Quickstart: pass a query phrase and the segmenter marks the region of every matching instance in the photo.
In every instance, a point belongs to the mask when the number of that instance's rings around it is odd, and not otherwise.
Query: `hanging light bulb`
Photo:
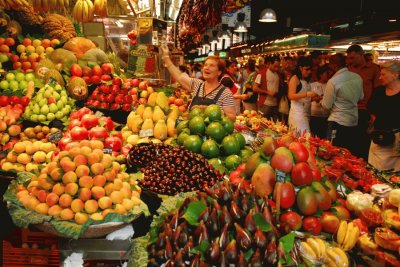
[[[277,20],[276,12],[272,9],[270,8],[266,8],[261,12],[259,20],[261,22],[276,22]]]
[[[247,32],[248,30],[247,31],[247,27],[246,23],[242,22],[237,22],[235,25],[234,33],[235,32]]]

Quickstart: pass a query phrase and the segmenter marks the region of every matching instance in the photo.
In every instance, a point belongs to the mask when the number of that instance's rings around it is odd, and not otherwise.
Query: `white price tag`
[[[143,138],[144,137],[152,137],[154,134],[153,129],[148,129],[146,130],[140,130],[139,133],[139,137]]]

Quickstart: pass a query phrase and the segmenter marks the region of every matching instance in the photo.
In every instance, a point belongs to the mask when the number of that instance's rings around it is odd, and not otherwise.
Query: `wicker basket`
[[[117,222],[113,223],[107,223],[96,225],[92,225],[88,227],[88,229],[78,238],[92,238],[101,237],[120,229],[126,226],[127,224],[128,223],[120,222]],[[50,223],[46,222],[44,223],[35,225],[35,227],[41,231],[52,234],[57,236],[69,238],[68,236],[62,235],[64,234],[58,232]]]

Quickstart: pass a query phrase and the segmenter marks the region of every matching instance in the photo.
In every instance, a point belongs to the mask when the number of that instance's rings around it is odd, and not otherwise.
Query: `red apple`
[[[330,212],[323,212],[322,216],[320,218],[322,226],[322,231],[329,233],[333,233],[332,234],[336,232],[339,226],[340,222],[339,218],[332,213]]]
[[[113,71],[113,65],[110,63],[105,63],[101,65],[101,69],[103,73],[108,74],[112,73]]]
[[[310,216],[303,219],[302,226],[303,230],[309,232],[310,232],[314,235],[319,235],[321,231],[322,227],[322,225],[320,219],[315,217]]]
[[[82,78],[85,82],[87,84],[91,84],[92,82],[90,77],[88,76],[83,76]]]
[[[283,147],[278,147],[275,151],[271,159],[271,166],[275,169],[281,170],[285,173],[290,173],[293,167],[293,158],[292,154],[287,148]]]
[[[92,69],[93,76],[94,75],[101,77],[103,74],[102,70],[101,70],[100,66],[94,66]]]
[[[131,104],[123,104],[122,109],[125,111],[130,111],[132,109]]]
[[[140,98],[138,102],[141,104],[146,104],[147,103],[147,99],[145,98]]]
[[[86,140],[88,137],[88,131],[85,127],[81,127],[77,126],[78,127],[74,127],[70,132],[71,138],[74,140]]]
[[[112,83],[114,85],[121,85],[122,84],[122,80],[118,77],[114,77]]]
[[[291,142],[289,146],[289,150],[293,152],[296,162],[306,162],[309,156],[309,154],[307,148],[302,144],[298,142]]]
[[[289,212],[283,213],[280,217],[280,221],[281,227],[284,231],[284,232],[288,233],[293,230],[298,230],[301,228],[302,224],[302,220],[301,216],[298,213],[290,211]]]
[[[86,129],[90,129],[98,125],[98,121],[99,121],[98,117],[92,114],[86,114],[82,116],[81,122],[82,126],[86,128]]]
[[[130,82],[131,86],[136,87],[138,87],[140,82],[140,80],[138,79],[130,79]]]
[[[115,102],[118,104],[123,104],[124,102],[124,95],[120,94],[118,94],[115,98]]]
[[[130,95],[124,95],[124,103],[127,104],[131,104],[132,102],[132,96]]]
[[[91,79],[91,83],[93,84],[97,84],[101,82],[101,81],[100,77],[102,76],[94,75],[89,79]]]
[[[175,100],[174,104],[177,106],[182,106],[184,103],[185,102],[181,99],[179,98]]]
[[[101,80],[104,81],[110,81],[111,80],[111,76],[109,75],[104,74],[101,76]]]
[[[119,94],[120,90],[120,87],[117,85],[112,85],[111,88],[110,93],[114,95],[115,95]]]
[[[110,94],[108,95],[107,95],[105,99],[106,101],[107,102],[111,104],[114,103],[115,99],[114,95]]]
[[[101,108],[104,109],[109,109],[109,104],[106,102],[102,102],[100,105]]]
[[[312,185],[311,184],[313,180],[313,176],[312,172],[310,168],[306,162],[298,162],[293,168],[291,172],[291,179],[292,183],[296,186],[308,185]]]
[[[116,103],[112,103],[114,104],[111,104],[110,109],[114,110],[118,110],[120,107],[120,105]]]
[[[135,87],[131,89],[130,88],[129,93],[131,95],[137,95],[138,93],[138,91],[136,87]]]
[[[81,126],[81,122],[80,119],[72,119],[69,124],[68,129],[70,130],[74,128],[74,127],[78,127]]]
[[[140,90],[143,90],[141,91],[146,90],[147,90],[148,82],[147,81],[144,81],[140,82],[138,86]]]
[[[93,72],[92,74],[92,70],[91,68],[87,66],[83,66],[82,69],[82,75],[85,76],[92,76]]]

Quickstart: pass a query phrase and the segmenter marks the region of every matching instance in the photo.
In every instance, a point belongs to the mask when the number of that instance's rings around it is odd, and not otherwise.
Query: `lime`
[[[189,121],[181,121],[177,126],[177,133],[180,134],[184,128],[187,128],[188,126]]]
[[[232,121],[226,117],[223,117],[222,120],[222,124],[224,127],[227,134],[229,134],[233,133],[234,127],[234,125]]]
[[[183,143],[183,146],[187,149],[193,152],[199,153],[201,150],[202,142],[201,138],[197,135],[191,135],[187,137],[186,137]]]
[[[226,132],[225,133],[225,129],[221,123],[217,122],[213,122],[209,124],[206,129],[206,135],[210,137],[219,143],[220,143],[225,136]]]
[[[218,156],[219,154],[219,148],[217,144],[214,140],[210,139],[204,141],[201,147],[201,153],[207,158],[213,158]]]
[[[240,149],[243,149],[244,148],[246,144],[246,140],[245,139],[241,133],[236,133],[232,135],[235,137],[239,144],[240,145]]]
[[[194,118],[190,119],[189,124],[190,133],[192,134],[199,135],[203,135],[205,131],[205,126],[204,119],[200,116],[195,116]]]
[[[235,137],[231,135],[229,135],[224,138],[222,142],[223,150],[225,154],[226,155],[239,154],[240,150],[240,146]]]
[[[179,134],[177,139],[177,143],[180,145],[183,145],[184,141],[186,138],[187,136],[188,138],[189,134],[188,132],[183,132]]]
[[[247,160],[254,152],[252,150],[248,149],[242,149],[239,154],[242,159],[243,162],[247,162]]]
[[[203,109],[196,107],[192,109],[191,110],[189,114],[189,119],[191,119],[197,116],[203,116],[204,112],[203,114]]]
[[[225,163],[225,167],[229,170],[233,170],[237,168],[242,162],[242,160],[240,156],[236,155],[231,155],[227,157],[226,156]]]
[[[206,118],[207,116],[210,122],[216,121],[220,121],[222,117],[222,114],[221,109],[218,105],[214,104],[207,106],[207,107],[204,112],[206,116]]]

